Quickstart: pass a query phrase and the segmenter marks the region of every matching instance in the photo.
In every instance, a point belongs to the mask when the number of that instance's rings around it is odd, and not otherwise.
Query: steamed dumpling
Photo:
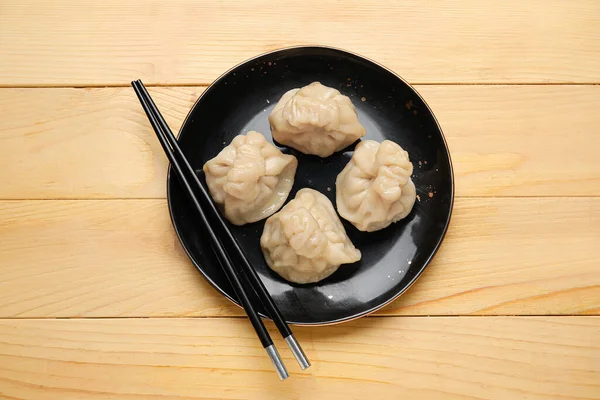
[[[304,188],[279,212],[267,219],[260,242],[268,266],[285,279],[289,281],[302,284],[316,282],[326,278],[336,271],[341,264],[353,263],[361,259],[361,253],[354,246],[348,237],[343,226],[330,201],[326,196],[312,189]]]
[[[406,217],[411,211],[414,205],[416,197],[416,191],[415,186],[410,177],[413,171],[413,166],[409,159],[408,153],[397,144],[385,139],[381,144],[371,140],[364,140],[356,147],[352,158],[336,179],[336,201],[339,214],[354,225],[358,230],[370,232],[382,229]]]
[[[284,154],[277,148],[267,141],[263,135],[252,130],[246,135],[239,135],[214,158],[205,163],[203,168],[210,193],[215,202],[224,210],[225,217],[233,224],[238,225],[254,222],[270,216],[280,208],[287,198],[292,187],[298,162],[294,156]]]
[[[325,157],[343,149],[365,135],[365,129],[358,120],[357,112],[349,97],[342,95],[338,90],[325,86],[318,82],[314,82],[309,85],[299,89],[294,89],[285,93],[270,114],[269,119],[273,138],[279,143],[291,147],[304,153]]]

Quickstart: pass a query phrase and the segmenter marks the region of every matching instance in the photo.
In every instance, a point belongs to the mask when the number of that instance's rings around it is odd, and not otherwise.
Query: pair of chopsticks
[[[209,235],[213,249],[234,290],[254,328],[258,337],[272,362],[280,379],[285,379],[289,376],[284,364],[272,340],[259,315],[254,308],[242,283],[241,279],[246,278],[247,282],[257,295],[281,334],[285,340],[302,369],[308,368],[310,364],[303,351],[270,295],[235,238],[206,190],[200,181],[178,145],[177,141],[140,79],[131,83],[148,118],[168,158],[190,199],[199,213],[203,224]],[[224,239],[232,246],[241,265],[242,271],[238,270],[234,265],[223,244]],[[224,233],[225,238],[219,238],[209,222],[208,214],[217,220]],[[200,199],[204,204],[204,209],[201,205]]]

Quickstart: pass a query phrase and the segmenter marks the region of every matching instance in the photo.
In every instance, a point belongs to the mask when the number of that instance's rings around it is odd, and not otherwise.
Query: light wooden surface
[[[297,329],[298,337],[305,345],[315,365],[302,373],[287,353],[283,359],[291,366],[292,377],[284,383],[279,382],[247,322],[241,319],[208,319],[8,320],[0,321],[0,340],[2,344],[0,382],[5,398],[52,399],[56,398],[123,399],[294,399],[299,398],[320,399],[325,392],[328,399],[388,398],[427,399],[591,399],[598,398],[600,344],[596,339],[600,317],[548,317],[542,318],[492,317],[436,318],[369,318],[320,330]]]
[[[3,0],[0,18],[0,83],[7,86],[68,85],[126,85],[134,77],[156,84],[208,84],[228,68],[262,52],[300,44],[320,44],[346,48],[373,58],[395,70],[411,82],[600,83],[600,34],[598,30],[600,3],[595,0],[564,1],[560,0],[436,0],[424,2],[394,2],[387,0],[298,0],[276,4],[269,0],[225,1],[203,0],[128,0],[81,1],[55,0],[50,5],[43,0]]]
[[[83,317],[207,316],[244,315],[206,282],[187,259],[172,229],[165,200],[125,200],[31,201],[0,201],[0,254],[11,262],[3,266],[0,284],[0,317],[10,318]],[[378,315],[450,315],[483,314],[497,315],[600,314],[600,256],[595,248],[600,237],[600,198],[457,198],[451,226],[440,251],[427,271],[408,292]]]
[[[177,0],[170,2],[128,0],[43,2],[7,0],[0,2],[0,330],[0,399],[452,399],[600,399],[600,157],[600,2],[579,0],[389,2],[376,0],[279,2],[256,0],[242,2]],[[261,52],[299,44],[325,44],[354,51],[383,63],[416,85],[440,121],[452,153],[456,177],[456,201],[451,227],[438,255],[422,277],[405,295],[373,316],[338,326],[295,329],[314,366],[301,373],[280,341],[292,378],[279,383],[242,312],[208,285],[189,262],[172,230],[164,197],[167,164],[128,82],[136,77],[156,86],[150,90],[174,131],[179,128],[190,107],[206,85],[231,66]]]
[[[443,129],[451,150],[456,178],[456,192],[459,196],[600,196],[600,111],[600,85],[588,86],[449,86],[416,86],[433,110]],[[19,165],[19,169],[0,169],[0,197],[12,199],[35,198],[114,198],[165,197],[167,161],[132,90],[128,88],[77,89],[69,88],[46,88],[42,89],[0,89],[0,106],[11,118],[0,123],[5,125],[0,131],[0,158],[11,165]],[[162,87],[149,90],[173,130],[177,130],[202,89],[197,87]],[[82,152],[81,148],[93,148],[94,152]]]

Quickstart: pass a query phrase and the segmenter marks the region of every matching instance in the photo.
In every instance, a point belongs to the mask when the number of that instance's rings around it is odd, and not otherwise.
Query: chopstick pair
[[[141,81],[137,80],[131,83],[150,122],[170,162],[190,199],[199,213],[203,224],[209,234],[212,246],[219,261],[256,332],[258,337],[272,362],[280,379],[286,379],[289,375],[275,346],[259,315],[254,308],[240,279],[245,277],[247,281],[257,295],[303,370],[311,365],[267,290],[228,227],[227,223],[223,218],[181,150],[173,134]],[[197,193],[201,194],[209,214],[217,220],[223,231],[226,239],[234,248],[243,269],[243,273],[235,268],[220,239],[213,229],[207,217],[207,211],[203,209],[198,198]]]

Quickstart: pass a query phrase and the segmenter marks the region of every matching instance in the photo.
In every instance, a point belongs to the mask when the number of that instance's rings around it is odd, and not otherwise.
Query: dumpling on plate
[[[204,164],[203,168],[210,194],[214,200],[223,210],[226,218],[235,225],[241,225],[257,221],[270,216],[280,208],[287,198],[293,185],[294,178],[298,163],[296,157],[284,154],[276,147],[266,140],[262,134],[251,130],[245,135],[239,135],[215,157]]]
[[[365,135],[365,129],[359,121],[356,110],[349,97],[341,94],[338,90],[325,86],[318,82],[313,82],[307,86],[290,90],[283,95],[269,116],[269,120],[273,138],[280,144],[291,147],[306,154],[316,155],[322,157],[327,157],[343,149]]]
[[[380,143],[372,140],[365,140],[358,144],[350,161],[340,173],[336,180],[336,204],[340,216],[352,223],[358,230],[370,232],[382,229],[406,217],[411,211],[414,205],[416,197],[416,190],[411,178],[413,167],[408,154],[402,147],[392,141],[386,140]]]
[[[302,284],[317,282],[333,274],[341,264],[353,263],[360,260],[362,254],[354,246],[348,237],[342,224],[330,200],[324,195],[312,189],[304,188],[299,191],[294,198],[277,213],[267,219],[260,241],[261,247],[268,266],[285,279],[289,281]]]

